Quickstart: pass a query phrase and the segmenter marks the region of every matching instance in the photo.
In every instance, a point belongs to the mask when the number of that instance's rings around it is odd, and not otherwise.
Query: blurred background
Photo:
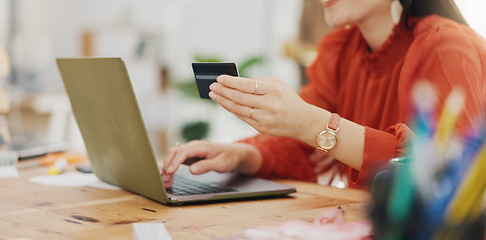
[[[297,90],[307,81],[303,70],[314,59],[316,42],[330,30],[324,23],[322,9],[318,0],[77,0],[0,0],[0,118],[0,130],[8,124],[10,141],[34,141],[67,142],[71,151],[84,152],[84,145],[72,113],[55,61],[59,57],[120,57],[125,60],[156,155],[161,156],[168,147],[177,142],[184,142],[194,139],[206,139],[219,142],[230,142],[256,134],[253,129],[209,100],[199,99],[192,72],[191,63],[197,61],[211,61],[236,62],[242,76],[275,76],[286,82]],[[479,10],[486,10],[486,2],[475,0],[455,0],[471,26],[486,37],[486,15]]]

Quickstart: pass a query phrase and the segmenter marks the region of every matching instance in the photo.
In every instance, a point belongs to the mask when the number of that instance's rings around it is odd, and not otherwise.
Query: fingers
[[[173,183],[173,175],[182,163],[189,163],[186,161],[197,160],[192,162],[191,161],[190,170],[192,174],[202,174],[211,171],[225,172],[234,170],[237,167],[238,161],[234,154],[220,154],[225,151],[223,146],[217,144],[213,144],[206,141],[200,141],[196,140],[183,145],[173,146],[167,151],[162,168],[162,176],[165,187],[170,188]]]
[[[246,92],[236,89],[225,86],[219,83],[214,83],[209,86],[211,91],[209,96],[214,100],[219,103],[217,97],[222,96],[227,99],[232,99],[230,100],[239,105],[255,107],[260,107],[262,95],[254,95],[256,94]]]
[[[173,166],[174,164],[177,160],[176,156],[178,152],[179,148],[181,148],[181,146],[179,144],[168,149],[164,158],[163,166],[162,169],[162,173],[172,173],[176,171],[173,171]],[[170,172],[169,170],[170,168]]]
[[[211,92],[208,94],[211,98],[230,112],[236,115],[241,119],[244,120],[243,118],[255,119],[255,112],[259,111],[259,109],[264,109],[267,101],[265,100],[271,92],[273,88],[279,87],[279,84],[275,84],[280,80],[273,78],[258,77],[250,79],[226,75],[222,75],[217,78],[217,82],[210,85]]]
[[[168,171],[169,167],[173,162],[174,158],[177,153],[178,148],[180,148],[180,146],[174,146],[170,148],[169,148],[164,158],[163,166],[161,171],[162,179],[164,183],[165,187],[169,188],[172,186],[173,180],[173,173],[169,173]]]
[[[222,85],[229,88],[235,89],[242,92],[258,95],[267,94],[271,89],[271,85],[268,85],[269,82],[278,81],[274,78],[262,77],[256,77],[249,79],[247,78],[237,77],[226,75],[221,75],[217,78],[217,82]]]
[[[236,163],[229,158],[223,159],[222,155],[220,155],[216,157],[211,159],[202,160],[192,165],[191,165],[190,169],[191,173],[196,174],[202,174],[211,171],[223,172],[227,172],[235,169],[236,167]]]
[[[210,97],[214,100],[221,106],[228,111],[232,113],[241,119],[246,118],[254,117],[255,113],[255,111],[257,111],[256,107],[251,107],[245,104],[240,104],[222,95],[218,95],[213,93],[211,94],[210,92]]]
[[[226,87],[230,88],[235,89],[242,92],[254,94],[255,92],[255,80],[246,78],[230,76],[228,75],[221,75],[216,79],[218,83],[219,83]]]
[[[234,114],[241,119],[244,120],[244,118],[253,119],[255,111],[259,108],[261,108],[264,101],[261,99],[265,96],[258,94],[254,94],[254,92],[259,93],[264,86],[263,84],[266,80],[249,79],[222,75],[218,77],[218,83],[213,83],[210,87],[211,91],[209,94],[210,97],[228,111]]]
[[[190,166],[190,169],[191,173],[196,175],[205,173],[214,169],[211,168],[212,165],[214,165],[213,160],[202,160]]]
[[[193,158],[205,158],[207,154],[207,147],[203,147],[208,144],[204,141],[193,141],[184,145],[174,146],[169,149],[166,154],[163,165],[161,175],[162,173],[162,178],[166,187],[172,187],[173,175],[178,169],[181,164],[188,159]]]

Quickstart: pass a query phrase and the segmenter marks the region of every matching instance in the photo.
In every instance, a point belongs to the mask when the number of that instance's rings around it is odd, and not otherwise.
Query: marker
[[[414,184],[413,179],[411,175],[410,164],[408,159],[403,159],[395,158],[390,160],[390,164],[393,169],[393,180],[391,192],[387,212],[388,212],[388,216],[392,223],[396,225],[400,225],[404,223],[410,217],[412,213],[412,209],[414,194]]]
[[[412,98],[415,114],[412,124],[412,128],[415,134],[411,140],[409,148],[411,150],[409,155],[412,175],[416,181],[417,188],[422,198],[427,202],[432,198],[431,192],[433,179],[437,168],[435,151],[433,140],[434,130],[434,125],[436,122],[435,110],[437,103],[437,96],[434,88],[427,80],[416,83],[412,91]]]
[[[48,175],[56,175],[61,173],[65,171],[68,165],[68,161],[64,158],[60,158],[56,160],[55,163],[48,168]]]
[[[469,168],[469,170],[462,183],[448,210],[447,222],[454,224],[467,221],[473,222],[480,216],[483,196],[486,189],[486,174],[484,174],[484,169],[486,169],[486,144],[484,144],[474,162]]]
[[[436,178],[433,198],[426,209],[427,217],[432,226],[437,226],[445,220],[447,216],[448,207],[450,206],[453,199],[457,193],[461,183],[466,176],[468,169],[476,157],[484,143],[486,134],[486,130],[482,115],[477,120],[473,122],[465,136],[461,138],[452,135],[452,129],[449,129],[450,136],[447,139],[447,146],[445,145],[442,153],[447,157],[444,168]],[[462,101],[457,96],[451,94],[448,100]],[[455,124],[449,125],[453,129]],[[438,136],[434,140],[439,141]],[[463,102],[458,104],[463,106]],[[440,146],[438,142],[436,146]],[[442,117],[447,114],[443,114]]]
[[[439,161],[440,159],[445,164],[446,157],[445,156],[446,148],[454,132],[456,125],[458,119],[463,109],[465,102],[465,94],[463,90],[459,88],[454,88],[449,94],[445,101],[445,103],[440,116],[436,130],[434,138],[436,145],[437,153]]]

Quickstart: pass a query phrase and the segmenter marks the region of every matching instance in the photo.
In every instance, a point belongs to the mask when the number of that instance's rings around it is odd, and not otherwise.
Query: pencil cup
[[[452,225],[447,223],[445,219],[438,223],[428,221],[426,210],[428,206],[418,193],[414,183],[413,175],[411,171],[411,161],[407,158],[395,158],[390,160],[389,169],[377,173],[374,178],[371,189],[371,198],[370,217],[373,223],[374,233],[376,239],[451,239],[484,239],[484,233],[486,216],[483,216],[473,222],[462,222]]]
[[[484,233],[485,225],[485,219],[484,215],[474,222],[466,222],[460,223],[455,225],[443,224],[437,228],[434,232],[432,239],[443,240],[463,239],[474,240],[481,240],[485,239]]]
[[[423,217],[420,210],[422,208],[421,203],[414,192],[412,180],[410,176],[410,162],[408,158],[394,158],[389,161],[389,169],[377,173],[374,178],[371,189],[372,203],[370,209],[370,217],[373,223],[375,239],[414,239],[422,225]]]

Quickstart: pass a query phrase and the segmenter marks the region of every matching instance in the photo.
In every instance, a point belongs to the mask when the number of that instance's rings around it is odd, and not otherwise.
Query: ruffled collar
[[[361,36],[361,43],[362,41],[360,52],[362,59],[365,63],[369,65],[371,71],[377,73],[385,73],[393,70],[399,60],[402,59],[407,52],[410,45],[413,40],[413,26],[408,28],[401,24],[397,24],[393,29],[392,32],[388,38],[380,48],[369,53],[369,48],[367,44],[362,35]]]

